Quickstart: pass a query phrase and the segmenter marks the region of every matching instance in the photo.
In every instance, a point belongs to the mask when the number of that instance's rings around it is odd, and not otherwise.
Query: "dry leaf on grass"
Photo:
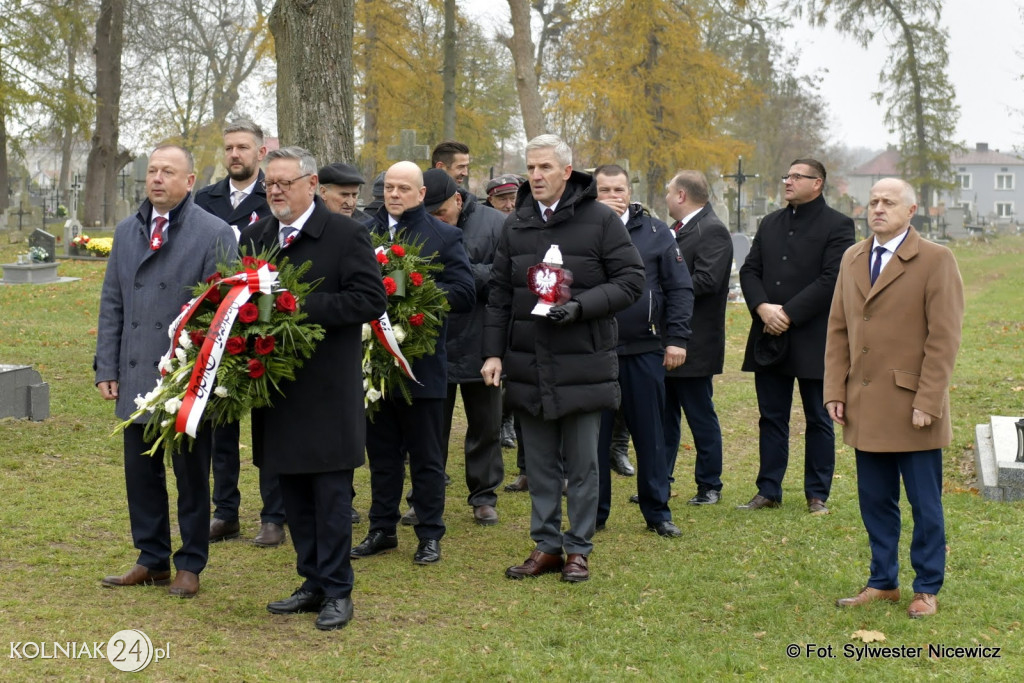
[[[878,642],[886,641],[886,636],[881,631],[865,630],[858,630],[851,634],[850,639],[853,640],[857,639],[865,643]]]

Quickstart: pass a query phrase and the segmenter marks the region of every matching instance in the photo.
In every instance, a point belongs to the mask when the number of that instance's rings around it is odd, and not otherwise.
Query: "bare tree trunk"
[[[9,206],[8,184],[9,180],[9,171],[7,153],[7,132],[6,125],[7,111],[6,106],[0,103],[0,211],[6,210]],[[0,69],[2,69],[2,63],[0,63]]]
[[[378,85],[376,79],[368,79],[363,105],[363,139],[362,158],[360,166],[363,175],[367,182],[361,190],[364,198],[368,203],[372,196],[372,185],[377,170],[375,166],[374,157],[379,142],[378,115],[380,106]],[[378,39],[377,24],[372,20],[373,14],[371,8],[374,0],[362,0],[366,5],[365,15],[368,19],[365,27],[364,74],[373,74],[374,64],[373,56],[376,52]]]
[[[269,16],[269,25],[274,38],[277,60],[277,114],[280,137],[283,145],[298,145],[309,149],[320,163],[354,161],[353,111],[354,107],[352,58],[354,22],[354,0],[278,0]]]
[[[75,126],[70,120],[66,120],[61,135],[60,148],[61,156],[57,186],[61,203],[69,207],[69,192],[71,163]],[[68,73],[66,79],[67,84],[73,83],[77,75],[76,71],[77,61],[77,46],[70,40],[67,47],[67,55]]]
[[[526,137],[530,139],[546,132],[547,128],[543,110],[543,101],[540,94],[537,69],[535,63],[535,47],[531,34],[531,12],[529,0],[507,0],[509,4],[513,33],[506,44],[512,54],[515,65],[515,76]]]
[[[443,138],[450,139],[455,138],[456,120],[456,77],[457,63],[456,40],[456,0],[444,0],[443,73]]]
[[[121,58],[123,47],[125,0],[101,0],[99,17],[97,21],[95,50],[96,60],[96,94],[97,102],[96,125],[87,162],[83,222],[90,227],[102,219],[111,223],[116,195],[116,159],[118,155],[119,115],[121,88]]]

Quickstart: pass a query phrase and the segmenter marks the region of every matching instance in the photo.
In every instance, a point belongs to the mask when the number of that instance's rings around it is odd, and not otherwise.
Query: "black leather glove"
[[[579,320],[582,311],[581,304],[575,300],[570,300],[564,304],[552,307],[546,315],[547,318],[560,325],[569,324]]]

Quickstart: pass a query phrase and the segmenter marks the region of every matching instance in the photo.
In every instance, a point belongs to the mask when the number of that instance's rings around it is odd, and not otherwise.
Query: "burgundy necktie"
[[[168,222],[167,218],[160,216],[155,219],[153,231],[150,244],[150,249],[156,251],[164,244],[164,236],[163,231]]]
[[[551,217],[553,214],[553,210],[549,207],[544,210],[544,218],[545,222],[549,221]]]

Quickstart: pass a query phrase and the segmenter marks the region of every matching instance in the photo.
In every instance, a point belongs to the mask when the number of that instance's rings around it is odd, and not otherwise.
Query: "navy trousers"
[[[213,434],[213,454],[212,458],[213,484],[212,496],[214,507],[213,516],[224,521],[238,521],[241,496],[238,487],[240,472],[239,439],[240,433],[238,421],[215,427]],[[285,521],[284,505],[277,476],[265,472],[264,468],[259,469],[259,483],[262,502],[261,521],[265,523],[274,523],[283,525]]]
[[[351,540],[351,498],[353,474],[351,469],[328,472],[305,474],[282,474],[278,477],[297,559],[296,564],[298,574],[304,578],[303,589],[315,592],[323,592],[328,598],[346,598],[351,594],[354,576],[350,562]]]
[[[897,453],[878,453],[856,450],[859,504],[863,522],[868,534],[871,551],[870,577],[867,586],[885,590],[899,586],[899,568],[898,551],[901,528],[900,483],[902,479],[912,511],[913,523],[910,558],[916,574],[913,586],[915,592],[937,594],[944,581],[946,542],[942,501],[942,449],[921,451]]]
[[[664,453],[663,418],[665,411],[665,391],[663,358],[661,352],[619,356],[619,381],[624,419],[633,442],[637,460],[636,479],[640,511],[649,526],[673,519],[668,504],[670,490],[668,476],[667,460]],[[602,412],[601,429],[598,445],[599,493],[597,525],[604,524],[609,517],[611,502],[611,480],[610,453],[616,411]]]
[[[169,505],[164,459],[162,450],[151,456],[142,453],[152,445],[144,439],[144,424],[131,424],[123,433],[126,488],[131,529],[134,545],[140,552],[137,563],[155,571],[169,570],[172,552]],[[210,506],[210,463],[212,444],[212,429],[204,424],[198,431],[192,446],[174,452],[171,459],[177,487],[177,513],[182,545],[172,556],[175,568],[199,574],[207,564],[209,544]]]
[[[664,422],[665,447],[668,464],[669,481],[674,482],[673,475],[681,438],[681,411],[685,416],[693,439],[696,452],[694,478],[699,491],[708,490],[721,491],[723,485],[721,479],[723,467],[723,450],[721,429],[713,400],[713,376],[699,377],[665,377],[666,408]]]
[[[794,378],[798,383],[806,422],[804,492],[806,497],[827,500],[830,492],[835,463],[835,439],[833,425],[823,404],[823,380],[799,378],[766,372],[755,372],[755,385],[760,414],[759,427],[760,468],[756,482],[759,494],[774,501],[782,501],[782,482],[789,462],[789,422],[792,405]]]
[[[445,399],[415,398],[410,406],[399,396],[381,401],[372,421],[367,417],[366,447],[371,477],[370,531],[382,530],[389,534],[394,532],[400,519],[400,510],[405,474],[405,457],[408,452],[409,467],[415,499],[415,509],[419,522],[414,529],[419,540],[440,540],[445,532],[443,517],[445,497],[443,430]]]

